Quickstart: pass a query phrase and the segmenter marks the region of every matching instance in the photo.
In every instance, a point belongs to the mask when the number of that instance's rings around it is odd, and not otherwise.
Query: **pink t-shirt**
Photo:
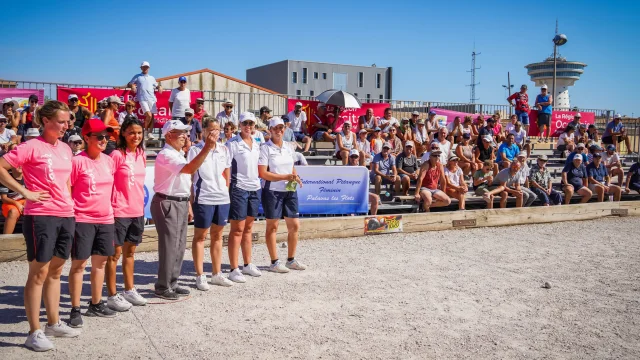
[[[48,143],[41,137],[24,142],[2,157],[14,168],[22,167],[25,186],[29,191],[46,191],[51,195],[51,199],[37,203],[26,200],[24,215],[31,215],[65,217],[74,217],[73,201],[69,192],[68,183],[71,172],[71,161],[73,157],[70,146],[58,140],[54,146]]]
[[[110,156],[101,154],[97,160],[90,159],[84,151],[72,158],[71,184],[75,210],[76,222],[99,224],[114,224],[114,213],[111,204],[111,197],[114,180],[114,163]]]
[[[499,134],[500,133],[502,129],[502,125],[499,123],[495,123],[494,126],[493,131],[495,135]]]
[[[127,151],[125,156],[120,150],[114,150],[110,155],[114,163],[115,175],[114,185],[111,200],[115,217],[124,218],[141,217],[144,213],[144,184],[146,172],[146,156],[143,150],[137,148],[136,152]]]

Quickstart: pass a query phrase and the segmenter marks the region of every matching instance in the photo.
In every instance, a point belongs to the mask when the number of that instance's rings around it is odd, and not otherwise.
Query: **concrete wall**
[[[274,91],[281,94],[287,94],[288,88],[288,79],[283,74],[288,74],[288,60],[278,62],[246,70],[246,81]]]

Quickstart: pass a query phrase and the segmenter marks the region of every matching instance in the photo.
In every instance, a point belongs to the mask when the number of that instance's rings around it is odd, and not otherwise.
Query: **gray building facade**
[[[392,67],[360,66],[326,63],[291,60],[284,60],[278,62],[246,70],[246,81],[280,93],[295,96],[300,96],[304,98],[317,96],[324,91],[331,89],[340,89],[354,94],[363,101],[368,101],[392,99]]]

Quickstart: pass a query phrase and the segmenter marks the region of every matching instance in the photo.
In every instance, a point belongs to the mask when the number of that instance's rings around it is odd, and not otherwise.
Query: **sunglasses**
[[[133,105],[126,105],[126,107],[136,107]]]
[[[98,141],[102,141],[108,138],[108,135],[102,134],[89,134],[89,136],[95,136]]]
[[[76,98],[71,98],[73,99],[69,99],[69,102],[76,102],[79,100]]]
[[[5,124],[8,122],[5,120],[0,120],[0,124]]]
[[[196,104],[202,105],[205,103],[203,102],[199,102],[201,101],[197,102]]]
[[[228,109],[233,108],[233,106],[226,106],[224,107]]]
[[[81,141],[73,141],[72,143],[75,145],[82,145],[83,142]]]
[[[244,126],[252,126],[255,124],[251,121],[244,121],[246,122],[242,122],[241,125]]]

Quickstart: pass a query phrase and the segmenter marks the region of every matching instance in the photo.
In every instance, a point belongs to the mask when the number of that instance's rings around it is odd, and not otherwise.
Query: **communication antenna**
[[[478,70],[482,68],[480,67],[476,67],[476,56],[481,54],[480,52],[476,53],[475,48],[475,41],[474,43],[474,49],[472,53],[472,58],[471,69],[472,70],[466,71],[471,73],[471,82],[468,86],[470,87],[470,103],[475,104],[475,101],[480,99],[476,98],[475,91],[476,86],[480,84],[475,82],[476,80],[476,70]]]

